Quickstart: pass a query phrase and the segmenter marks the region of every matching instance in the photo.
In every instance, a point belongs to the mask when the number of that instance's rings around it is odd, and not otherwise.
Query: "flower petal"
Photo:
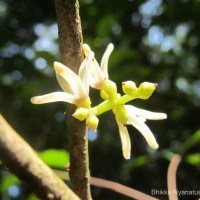
[[[89,65],[92,60],[94,57],[94,53],[92,52],[90,52],[88,56],[85,58],[80,67],[79,70],[78,76],[79,76],[86,89],[88,94],[89,94],[89,84],[88,71]]]
[[[68,93],[73,94],[73,92],[68,82],[60,75],[56,73],[56,77],[59,84],[63,91],[67,92]]]
[[[102,58],[101,63],[101,67],[102,71],[104,74],[107,80],[108,78],[108,63],[109,57],[112,52],[114,48],[114,46],[111,42],[107,47],[107,48]]]
[[[131,148],[131,144],[129,134],[127,128],[120,122],[116,119],[119,129],[120,136],[121,140],[122,148],[123,155],[125,159],[130,159]]]
[[[125,105],[126,109],[127,109],[131,112],[129,113],[135,113],[135,115],[137,115],[139,117],[151,120],[160,120],[168,118],[166,117],[168,116],[164,113],[153,112],[142,109],[140,109],[134,106],[130,105]]]
[[[35,104],[42,104],[54,102],[58,102],[61,101],[70,103],[75,104],[75,100],[76,100],[73,95],[63,92],[52,92],[54,93],[50,93],[45,95],[32,97],[31,100],[32,103]]]
[[[83,52],[85,56],[88,56],[91,52],[91,50],[88,44],[84,43],[82,46]]]
[[[134,126],[135,128],[139,130],[144,137],[151,148],[156,149],[158,148],[158,145],[155,138],[153,134],[146,124],[138,117],[133,113],[129,112],[131,111],[127,109],[128,119],[128,124],[130,124]]]
[[[106,77],[102,71],[98,63],[94,57],[93,59],[89,66],[89,72],[90,70],[89,78],[90,86],[96,89],[101,89],[103,87],[103,83]]]
[[[70,86],[72,90],[75,97],[78,98],[82,98],[86,96],[88,96],[87,93],[86,89],[81,81],[81,80],[77,74],[76,74],[70,69],[64,65],[58,62],[54,62],[54,68],[57,74],[58,74],[64,78]],[[61,84],[63,84],[63,82],[58,82]],[[64,89],[64,86],[63,87]]]

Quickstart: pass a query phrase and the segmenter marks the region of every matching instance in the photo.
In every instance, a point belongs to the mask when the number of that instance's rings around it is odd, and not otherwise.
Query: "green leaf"
[[[198,166],[196,165],[200,166],[200,153],[193,153],[195,154],[191,154],[187,156],[185,160],[186,160],[186,162],[192,165]]]
[[[200,130],[197,130],[196,132],[187,139],[183,145],[184,149],[184,151],[186,151],[193,146],[198,142],[200,141]]]
[[[51,167],[59,168],[60,169],[64,169],[67,163],[69,163],[69,153],[67,151],[63,150],[52,149],[48,149],[44,151],[39,153],[40,158],[48,165]]]

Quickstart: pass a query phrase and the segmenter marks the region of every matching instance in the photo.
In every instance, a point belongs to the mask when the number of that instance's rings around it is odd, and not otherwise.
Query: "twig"
[[[83,44],[81,24],[79,14],[79,5],[78,0],[54,0],[55,2],[56,12],[59,32],[59,36],[60,48],[62,58],[62,62],[70,68],[77,73],[81,63],[83,61],[82,42]],[[66,121],[68,125],[68,131],[70,158],[70,179],[74,190],[77,195],[83,200],[87,200],[91,199],[90,185],[89,182],[90,175],[89,171],[88,144],[87,131],[85,123],[78,120],[72,117],[71,116],[75,108],[71,106],[67,111],[66,117]]]
[[[91,185],[112,190],[123,195],[130,197],[134,199],[143,200],[159,200],[155,198],[139,191],[123,185],[116,182],[110,181],[107,180],[94,177],[90,177],[90,183]],[[69,177],[67,173],[59,170],[54,170],[59,177],[66,181],[69,180]]]
[[[25,142],[0,114],[0,158],[3,164],[14,174],[21,180],[28,185],[33,192],[40,198],[44,200],[77,200],[79,199],[63,181],[46,165],[43,162],[29,145],[29,144]]]
[[[168,168],[167,179],[168,188],[169,196],[169,200],[178,200],[177,192],[176,179],[176,173],[178,166],[181,161],[181,156],[179,155],[174,155],[171,160],[170,164]]]
[[[136,190],[123,185],[118,183],[102,179],[93,177],[91,177],[91,184],[96,186],[108,189],[114,190],[114,191],[122,194],[126,196],[130,197],[134,199],[143,200],[157,200],[157,199],[146,194]]]

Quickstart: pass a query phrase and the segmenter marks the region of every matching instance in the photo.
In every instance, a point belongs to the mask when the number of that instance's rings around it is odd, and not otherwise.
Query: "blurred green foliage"
[[[132,143],[132,159],[127,161],[122,158],[121,147],[117,126],[111,112],[106,113],[100,116],[100,124],[96,139],[89,142],[91,175],[119,182],[136,189],[151,194],[151,189],[166,189],[166,176],[169,160],[174,153],[182,153],[183,159],[177,172],[178,190],[199,190],[199,182],[200,176],[199,169],[199,137],[200,119],[199,115],[200,107],[200,65],[199,61],[200,41],[199,37],[200,33],[200,0],[171,0],[167,1],[157,0],[138,1],[134,0],[115,1],[95,0],[80,0],[80,11],[83,30],[84,42],[88,43],[94,51],[99,62],[108,43],[111,42],[115,45],[115,49],[110,58],[109,65],[109,72],[111,80],[116,81],[119,89],[123,80],[134,80],[138,86],[143,81],[157,82],[159,86],[157,90],[150,99],[146,101],[136,100],[132,102],[135,106],[158,112],[167,112],[168,120],[147,123],[157,138],[160,147],[158,151],[153,151],[148,148],[144,139],[134,127],[128,127]],[[60,103],[41,105],[32,105],[29,99],[35,95],[45,94],[60,89],[56,80],[52,66],[54,60],[60,61],[55,11],[53,1],[7,0],[0,0],[0,27],[1,31],[0,44],[0,111],[15,129],[38,151],[49,149],[68,149],[66,126],[63,113],[67,110],[65,103]],[[14,196],[10,184],[1,194],[0,199],[26,199],[29,195],[30,190],[21,186],[18,195]],[[93,199],[127,199],[127,198],[106,190],[92,187]],[[99,102],[96,91],[91,90],[91,95],[94,99],[93,106]],[[1,182],[8,176],[1,165]],[[181,196],[180,199],[198,199],[193,196]],[[167,199],[166,195],[157,198]],[[56,162],[57,157],[53,156]]]
[[[65,150],[52,149],[48,149],[46,150],[45,150],[39,153],[39,156],[43,161],[44,162],[49,166],[53,168],[55,168],[63,170],[67,163],[69,163],[69,153]]]

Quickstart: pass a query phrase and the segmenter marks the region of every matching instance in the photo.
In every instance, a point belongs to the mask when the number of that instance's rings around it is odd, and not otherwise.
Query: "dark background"
[[[133,127],[128,127],[132,143],[132,158],[128,160],[123,160],[120,140],[116,123],[112,113],[108,112],[100,116],[100,122],[96,139],[89,142],[91,175],[121,183],[146,193],[151,194],[152,189],[167,190],[166,178],[169,161],[173,153],[181,154],[183,159],[178,169],[177,178],[178,191],[199,190],[200,170],[199,134],[200,122],[199,112],[200,108],[200,65],[199,61],[200,51],[200,0],[170,0],[166,1],[158,0],[139,1],[135,0],[112,1],[100,0],[80,0],[80,12],[82,23],[84,42],[89,44],[94,52],[99,63],[107,45],[111,42],[116,46],[109,60],[109,71],[110,79],[116,82],[121,93],[121,82],[127,80],[133,80],[138,86],[142,81],[157,82],[159,87],[148,101],[138,100],[130,102],[134,105],[148,110],[167,113],[169,119],[162,121],[148,121],[147,123],[156,137],[160,147],[157,151],[153,151],[147,146],[146,142],[139,132]],[[60,90],[52,66],[55,60],[60,61],[54,1],[6,0],[0,0],[0,111],[13,127],[38,151],[51,148],[62,149],[68,149],[66,126],[63,114],[66,109],[65,103],[56,103],[41,105],[32,105],[29,99],[33,96]],[[8,184],[3,190],[1,185],[1,199],[31,199],[28,188],[17,185]],[[129,198],[110,191],[92,187],[93,199],[117,199],[124,200]],[[93,99],[93,105],[99,104],[98,92],[91,89],[91,95]],[[1,165],[1,183],[4,183],[8,175]],[[182,195],[179,199],[198,199],[198,196]],[[159,199],[168,199],[165,195],[158,196]]]

